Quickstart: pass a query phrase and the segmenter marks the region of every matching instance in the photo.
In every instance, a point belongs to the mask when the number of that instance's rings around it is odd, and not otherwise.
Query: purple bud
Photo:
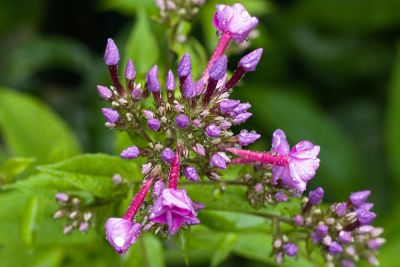
[[[217,137],[221,134],[221,130],[214,124],[211,124],[207,126],[205,132],[207,136],[213,138]]]
[[[87,222],[81,222],[79,225],[79,231],[83,233],[87,232],[89,228],[89,223]]]
[[[164,162],[169,163],[172,161],[175,156],[175,152],[170,148],[165,148],[161,153],[161,157]]]
[[[181,77],[186,77],[190,75],[192,70],[192,64],[190,56],[188,53],[185,53],[182,58],[180,62],[179,63],[178,67],[177,72],[180,78]]]
[[[199,202],[192,202],[192,205],[195,211],[197,211],[205,208],[205,205],[203,203]]]
[[[187,179],[192,182],[198,182],[199,178],[199,174],[198,176],[196,169],[193,167],[189,166],[184,169],[184,174]]]
[[[132,146],[127,148],[121,152],[120,157],[126,159],[134,159],[139,156],[139,152],[140,154],[138,147],[134,146]]]
[[[281,192],[277,192],[275,195],[275,199],[279,202],[285,202],[289,199],[288,198],[285,193]]]
[[[376,239],[372,239],[367,242],[368,247],[372,250],[377,250],[384,244],[386,240],[383,238],[374,238]]]
[[[328,235],[328,227],[324,224],[320,224],[322,223],[318,224],[315,230],[315,233],[321,238],[322,238]]]
[[[216,60],[210,69],[209,74],[210,78],[213,80],[217,81],[223,78],[226,73],[227,69],[227,64],[228,60],[226,56],[224,55],[218,59]]]
[[[352,237],[350,232],[346,231],[340,231],[338,236],[338,240],[343,244],[347,244],[351,242],[352,241]]]
[[[233,118],[233,122],[231,122],[235,125],[238,125],[243,123],[247,121],[247,119],[249,119],[252,115],[252,113],[246,112],[247,113],[242,113],[238,115]]]
[[[345,215],[346,215],[347,211],[347,204],[344,202],[340,202],[342,203],[337,203],[334,208],[334,211],[337,216],[341,217]]]
[[[152,165],[150,162],[148,163],[146,163],[142,165],[142,174],[145,174],[143,175],[147,174],[151,171]]]
[[[354,263],[350,260],[348,259],[344,259],[343,261],[342,259],[341,265],[342,263],[342,267],[355,267]]]
[[[227,165],[226,164],[226,160],[218,153],[216,153],[211,156],[210,161],[211,166],[216,167],[222,169],[226,169]]]
[[[159,180],[155,182],[153,189],[153,193],[154,197],[156,197],[160,196],[161,193],[165,187],[165,185],[163,181]]]
[[[313,191],[310,191],[309,196],[309,201],[311,205],[316,205],[320,204],[324,196],[324,192],[323,188],[319,187]]]
[[[244,103],[240,104],[231,111],[230,114],[232,117],[236,116],[242,113],[247,112],[248,109],[251,108],[251,104],[249,103]]]
[[[367,210],[363,209],[359,209],[358,211],[357,209],[357,218],[361,225],[367,225],[372,223],[376,217],[376,214]]]
[[[107,121],[107,122],[111,123],[115,123],[119,120],[119,116],[118,112],[110,108],[102,108],[101,110],[103,114],[103,115]]]
[[[350,200],[353,205],[358,206],[364,203],[367,199],[371,193],[371,191],[367,190],[363,190],[365,191],[360,191],[352,193],[350,196]]]
[[[342,253],[343,249],[341,245],[338,243],[334,241],[329,245],[328,252],[329,254],[333,256],[337,255],[341,253]]]
[[[197,143],[192,149],[199,155],[201,156],[205,156],[205,151],[204,147],[200,144]]]
[[[60,202],[67,202],[69,199],[69,195],[66,193],[58,193],[55,195],[55,199]]]
[[[176,125],[177,127],[182,129],[188,127],[190,123],[190,122],[189,118],[185,115],[183,114],[181,114],[176,117]]]
[[[129,59],[126,66],[125,72],[125,76],[127,80],[134,80],[136,75],[136,73],[134,65],[131,59]]]
[[[251,144],[258,140],[261,136],[261,135],[256,133],[250,132],[249,132],[246,130],[242,130],[238,136],[239,140],[239,144],[242,146],[246,146]]]
[[[264,189],[263,185],[261,183],[257,183],[254,188],[256,193],[262,193]]]
[[[143,114],[147,121],[148,120],[153,119],[154,117],[154,113],[152,111],[148,110],[144,109],[146,110],[143,110]]]
[[[199,128],[201,125],[201,120],[199,119],[196,119],[192,120],[192,125],[197,128]]]
[[[131,91],[131,95],[132,99],[137,100],[139,100],[141,98],[142,94],[142,90],[140,88],[136,88]]]
[[[219,105],[221,113],[228,113],[230,112],[240,104],[240,101],[238,100],[231,100],[228,99],[221,101]]]
[[[263,53],[263,49],[262,48],[258,48],[260,49],[257,49],[243,57],[239,62],[239,66],[243,68],[246,72],[250,72],[255,71],[256,67],[258,64],[260,60]]]
[[[104,100],[109,100],[112,96],[112,91],[108,88],[104,86],[100,85],[98,85],[97,88],[98,93],[100,97]]]
[[[357,209],[361,209],[370,210],[374,207],[374,204],[372,203],[364,203],[360,205]]]
[[[294,223],[298,226],[300,226],[304,225],[304,220],[303,216],[299,215],[296,215],[293,220],[294,220]]]
[[[117,47],[114,41],[110,38],[107,39],[107,44],[104,57],[106,65],[110,66],[115,65],[117,65],[120,59],[119,56],[119,52]]]
[[[159,92],[160,90],[160,84],[158,80],[158,66],[156,65],[154,65],[147,74],[146,79],[147,84],[149,89],[152,93]]]
[[[115,174],[114,176],[113,174],[112,181],[115,185],[118,185],[122,183],[122,179],[123,180],[121,175],[119,174]]]
[[[122,218],[109,218],[105,224],[106,238],[110,244],[115,250],[117,253],[121,254],[127,251],[130,246],[135,243],[140,233],[141,228],[141,224],[137,223],[132,223],[130,220]]]
[[[161,127],[161,123],[160,120],[156,119],[153,118],[153,119],[148,120],[147,123],[148,128],[152,130],[153,131],[157,132],[160,128]]]
[[[170,70],[169,70],[167,75],[166,84],[166,89],[170,91],[171,91],[175,90],[176,86],[175,79],[172,71]]]
[[[195,97],[197,95],[196,86],[191,77],[188,77],[184,82],[183,86],[182,84],[183,96],[187,99],[191,99]]]
[[[228,130],[232,125],[231,123],[225,120],[223,120],[223,121],[219,123],[219,128],[222,130]]]
[[[296,244],[292,243],[286,243],[284,246],[285,253],[289,256],[292,257],[296,256],[297,252],[298,252],[298,248]]]
[[[73,226],[71,225],[66,225],[63,230],[63,234],[70,234],[72,232],[73,228]]]

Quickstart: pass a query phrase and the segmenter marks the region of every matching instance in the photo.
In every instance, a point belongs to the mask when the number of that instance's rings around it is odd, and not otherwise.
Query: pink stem
[[[123,97],[124,95],[125,97],[125,91],[123,87],[120,82],[119,78],[118,77],[118,72],[117,65],[110,65],[109,67],[108,65],[110,75],[112,82],[114,85],[119,95]]]
[[[208,81],[209,75],[209,71],[213,64],[217,59],[221,57],[224,52],[229,44],[232,38],[230,32],[224,32],[219,40],[219,41],[208,64],[208,65],[203,74],[203,81],[206,83]]]
[[[171,163],[170,173],[169,178],[169,182],[168,187],[174,189],[176,189],[178,184],[180,167],[180,150],[178,147],[174,158]]]
[[[226,83],[225,88],[221,91],[224,92],[232,88],[241,80],[245,73],[245,70],[241,67],[239,66],[233,74],[229,81]]]
[[[124,219],[133,220],[134,217],[138,210],[142,204],[150,188],[154,178],[152,177],[147,179],[138,192],[130,204],[128,208],[123,217]]]
[[[243,162],[250,161],[279,166],[287,166],[289,162],[289,158],[286,156],[276,155],[272,155],[268,152],[256,152],[248,150],[243,150],[232,148],[227,148],[226,150],[236,155],[241,157],[243,160]]]

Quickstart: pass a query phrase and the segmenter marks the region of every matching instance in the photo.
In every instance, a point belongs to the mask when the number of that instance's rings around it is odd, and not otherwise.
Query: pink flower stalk
[[[171,164],[169,176],[169,182],[168,187],[174,189],[176,189],[178,184],[180,167],[180,150],[178,147],[176,150],[175,156],[172,161]]]
[[[314,177],[320,161],[318,157],[320,147],[315,145],[308,141],[302,141],[295,145],[291,151],[284,132],[279,129],[273,133],[272,146],[271,152],[255,152],[246,150],[242,150],[234,148],[229,148],[226,150],[242,158],[234,163],[256,163],[269,164],[273,165],[272,170],[272,181],[274,184],[278,184],[279,179],[284,187],[302,192],[306,189],[306,185],[309,180]]]
[[[126,212],[122,218],[109,218],[105,224],[106,238],[110,244],[115,250],[118,254],[124,253],[137,239],[140,234],[141,224],[133,222],[132,221],[138,210],[142,204],[150,188],[154,178],[148,178],[144,183],[139,191],[135,197],[132,201]]]
[[[221,35],[219,42],[209,62],[207,67],[204,72],[203,79],[204,82],[208,81],[209,75],[209,71],[215,61],[222,55],[232,39],[237,42],[240,43],[246,40],[250,32],[257,26],[258,22],[257,17],[252,17],[242,5],[238,3],[231,6],[223,5],[217,5],[216,10],[213,21],[214,26]]]

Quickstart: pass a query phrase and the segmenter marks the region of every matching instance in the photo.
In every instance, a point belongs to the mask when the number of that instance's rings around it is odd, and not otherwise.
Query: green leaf
[[[3,165],[0,168],[0,177],[2,177],[3,181],[4,184],[11,183],[16,176],[17,176],[26,170],[26,169],[34,160],[33,158],[29,158],[15,157],[16,158],[11,158],[5,161]]]
[[[152,30],[150,21],[146,12],[141,8],[137,13],[137,20],[129,36],[125,49],[125,56],[126,60],[123,62],[127,62],[127,58],[131,58],[134,62],[138,74],[142,76],[155,64],[157,63],[159,56],[159,49],[157,39]]]
[[[39,162],[52,162],[64,159],[77,154],[79,150],[78,145],[71,132],[66,125],[62,122],[60,118],[40,102],[32,97],[18,93],[9,89],[0,87],[0,128],[7,148],[12,156],[33,157],[37,158]]]
[[[393,177],[400,177],[400,145],[399,141],[400,133],[400,107],[399,103],[400,99],[400,48],[398,51],[392,74],[391,82],[389,88],[389,92],[387,109],[386,128],[387,141],[386,146],[388,152],[389,158],[389,162],[393,173]],[[400,179],[396,179],[397,184],[400,184]]]
[[[29,200],[22,219],[21,228],[21,234],[24,241],[26,245],[31,246],[32,246],[34,241],[36,228],[37,228],[38,220],[39,201],[38,197],[34,196],[32,196]]]
[[[128,180],[141,180],[141,174],[134,162],[105,154],[84,154],[55,164],[40,166],[37,168],[41,171],[64,180],[66,182],[80,190],[82,190],[90,193],[97,197],[108,198],[127,190],[124,186],[112,184],[112,176],[115,174],[119,174],[124,178]]]
[[[143,234],[134,245],[130,248],[126,254],[122,259],[122,267],[165,267],[165,262],[161,242],[156,238],[150,234]]]
[[[219,265],[225,260],[228,258],[230,253],[234,247],[237,239],[237,235],[233,233],[226,233],[220,240],[218,244],[215,248],[215,251],[211,259],[211,267],[215,267]]]
[[[321,164],[316,177],[313,181],[318,180],[318,184],[323,184],[332,191],[338,193],[337,197],[345,198],[349,194],[342,188],[350,186],[348,182],[357,183],[362,186],[362,178],[366,174],[362,167],[363,163],[362,156],[357,149],[353,141],[346,133],[342,131],[330,117],[312,103],[303,97],[285,88],[276,88],[272,86],[260,85],[252,85],[248,84],[246,90],[247,94],[241,90],[237,90],[240,98],[251,102],[253,106],[252,112],[256,115],[258,119],[254,121],[263,131],[279,128],[283,129],[287,135],[290,143],[294,145],[301,140],[309,140],[316,144],[321,146],[320,159],[321,157]]]
[[[188,267],[189,263],[189,259],[188,255],[190,240],[191,229],[189,226],[189,228],[179,231],[176,242],[178,247],[182,253],[185,263]]]

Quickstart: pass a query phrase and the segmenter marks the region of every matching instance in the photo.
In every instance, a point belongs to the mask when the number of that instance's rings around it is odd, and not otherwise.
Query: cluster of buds
[[[60,219],[65,219],[67,222],[64,227],[63,234],[70,234],[74,229],[78,229],[80,232],[85,233],[89,230],[93,216],[91,212],[83,207],[82,207],[80,198],[63,192],[55,194],[55,198],[60,208],[54,213],[53,218],[57,220]]]
[[[141,231],[150,231],[167,236],[173,236],[182,228],[200,223],[196,213],[204,206],[191,200],[185,189],[179,187],[179,178],[183,176],[190,182],[197,183],[206,178],[217,182],[221,180],[221,171],[235,164],[253,165],[254,169],[243,176],[243,180],[250,188],[248,195],[253,206],[276,204],[288,201],[291,196],[300,197],[306,189],[308,181],[314,177],[320,162],[318,156],[320,147],[304,139],[291,148],[283,131],[279,129],[273,133],[271,150],[263,152],[242,149],[262,137],[254,131],[243,130],[236,134],[230,129],[234,125],[241,125],[253,115],[249,111],[251,105],[230,98],[230,93],[247,72],[255,71],[263,52],[260,47],[242,58],[233,74],[228,79],[227,74],[228,57],[224,54],[231,41],[242,44],[259,21],[251,16],[240,3],[232,6],[218,5],[212,22],[221,37],[201,77],[193,78],[191,57],[186,52],[180,60],[177,69],[177,80],[172,70],[167,71],[164,85],[159,81],[157,64],[149,70],[143,83],[136,82],[134,63],[129,59],[125,69],[125,87],[118,77],[119,52],[113,40],[108,39],[105,55],[113,86],[98,86],[98,93],[103,100],[110,103],[111,107],[102,109],[107,127],[127,132],[135,143],[140,136],[147,142],[146,146],[133,145],[123,150],[119,156],[129,161],[142,156],[146,162],[142,165],[143,183],[122,218],[117,217],[108,219],[105,226],[107,239],[117,253],[124,253],[137,239]],[[343,266],[348,267],[361,256],[373,264],[374,252],[383,242],[373,229],[364,235],[359,232],[366,229],[376,216],[370,211],[371,205],[364,202],[366,198],[359,194],[351,197],[340,217],[335,208],[324,210],[319,205],[325,192],[320,188],[311,192],[294,219],[286,218],[283,222],[304,228],[315,245],[323,247],[328,264],[343,262]],[[295,238],[277,231],[274,235],[274,251],[278,262],[282,262],[285,256],[296,257],[298,249]],[[326,235],[320,237],[317,233],[322,226],[326,226]],[[350,237],[350,241],[345,244],[341,236]],[[152,190],[151,202],[144,200]],[[352,247],[354,254],[343,253]],[[368,249],[359,248],[365,243]],[[150,95],[154,105],[149,105]]]
[[[159,10],[160,16],[164,21],[170,18],[170,16],[174,15],[186,20],[190,20],[199,13],[199,8],[205,4],[206,0],[156,0],[156,3]]]

